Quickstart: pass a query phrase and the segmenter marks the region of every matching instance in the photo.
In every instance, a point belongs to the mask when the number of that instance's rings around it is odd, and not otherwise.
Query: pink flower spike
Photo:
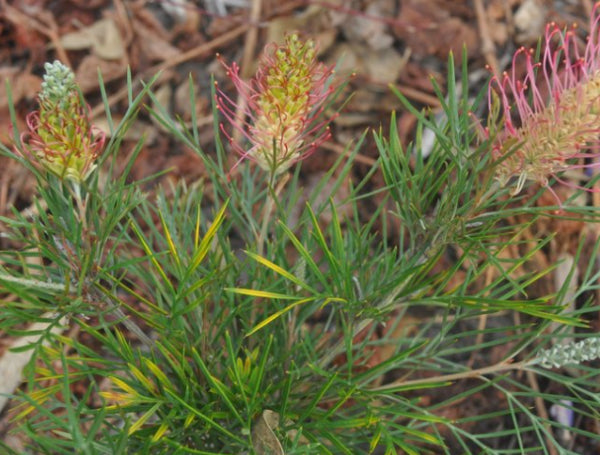
[[[540,60],[536,62],[534,52],[521,48],[515,53],[511,69],[500,77],[493,77],[490,83],[488,98],[490,112],[493,107],[494,99],[499,97],[502,112],[500,125],[502,129],[492,139],[492,156],[496,166],[496,179],[504,186],[516,180],[515,194],[519,192],[527,181],[534,181],[549,188],[549,179],[554,178],[563,185],[566,181],[557,177],[565,171],[597,167],[600,148],[600,1],[595,5],[591,19],[590,34],[584,52],[579,51],[575,30],[561,31],[555,23],[547,25]],[[525,76],[519,76],[519,68],[525,68]],[[586,191],[597,191],[587,187]]]
[[[217,86],[216,106],[228,123],[242,134],[250,145],[246,148],[235,142],[222,123],[219,127],[241,158],[239,162],[249,158],[274,177],[288,170],[292,165],[314,152],[330,135],[327,125],[331,122],[332,118],[323,118],[326,102],[335,89],[327,83],[334,70],[317,61],[315,47],[312,41],[303,42],[294,34],[286,37],[283,45],[272,44],[267,47],[254,77],[247,83],[241,79],[239,66],[234,62],[229,66],[220,59],[245,106],[241,119],[236,118],[237,104]]]

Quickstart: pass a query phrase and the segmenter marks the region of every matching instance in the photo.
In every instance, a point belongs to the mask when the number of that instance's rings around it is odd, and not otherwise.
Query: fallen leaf
[[[316,5],[311,5],[300,14],[292,16],[282,16],[269,21],[267,25],[267,31],[266,42],[283,42],[285,35],[291,32],[300,30],[307,35],[312,37],[318,46],[317,50],[320,55],[328,51],[335,42],[337,35],[337,31],[328,13],[332,13],[329,9]]]
[[[282,446],[274,431],[278,428],[280,418],[278,413],[265,409],[253,426],[252,431],[252,442],[254,450],[257,455],[284,455],[284,451]]]
[[[133,20],[133,29],[135,30],[136,38],[136,42],[145,58],[150,62],[163,61],[173,58],[180,53],[179,49],[171,45],[167,38],[162,38],[159,34],[149,27],[144,22],[137,20]]]
[[[329,61],[336,65],[336,72],[341,75],[348,75],[353,73],[359,76],[364,75],[370,80],[383,86],[397,81],[408,60],[408,54],[404,55],[392,48],[383,48],[378,50],[374,50],[365,43],[342,43],[336,47]]]
[[[115,22],[111,18],[106,18],[98,21],[88,27],[83,28],[75,32],[67,33],[60,38],[61,45],[67,50],[80,50],[90,48],[99,57],[108,60],[115,60],[123,58],[125,54],[125,50],[121,34]]]
[[[19,71],[19,69],[15,67],[5,67],[0,69],[0,83],[4,85],[6,80],[10,86],[13,104],[17,104],[23,99],[31,99],[35,98],[41,86],[42,79],[38,76],[34,75],[27,71]],[[6,108],[8,105],[8,94],[6,90],[0,90],[0,109]]]
[[[30,361],[33,350],[14,352],[7,350],[0,359],[0,411],[3,409],[10,397],[22,381],[22,370]],[[60,324],[49,327],[50,323],[35,323],[31,325],[30,329],[32,333],[36,333],[36,335],[30,335],[17,338],[11,346],[11,349],[15,349],[39,342],[40,336],[48,330],[52,333],[59,334],[63,332],[65,319]]]
[[[91,54],[84,57],[75,72],[77,82],[83,93],[87,93],[98,88],[99,84],[98,79],[98,71],[100,71],[105,84],[113,80],[124,77],[128,68],[118,61],[105,60],[94,54]]]
[[[382,85],[386,85],[390,83],[396,82],[406,64],[406,60],[402,54],[392,48],[387,48],[369,52],[365,56],[365,66],[371,79]]]
[[[450,51],[459,56],[465,44],[470,57],[474,57],[480,52],[478,32],[471,26],[474,13],[464,2],[446,2],[439,0],[409,0],[403,4],[398,21],[399,26],[392,27],[396,36],[404,41],[415,56],[424,57],[434,55],[445,59]],[[439,39],[432,39],[435,35]]]
[[[538,40],[539,36],[543,35],[546,22],[547,22],[547,15],[548,11],[542,1],[538,0],[525,0],[518,9],[514,15],[514,25],[517,33],[516,40],[519,44],[530,44]]]
[[[378,1],[379,2],[369,4],[366,8],[363,15],[349,15],[347,19],[341,24],[341,28],[348,41],[354,44],[365,43],[371,49],[377,51],[391,48],[394,40],[393,36],[389,32],[389,27],[385,21],[377,19],[391,16],[393,13],[393,5]]]

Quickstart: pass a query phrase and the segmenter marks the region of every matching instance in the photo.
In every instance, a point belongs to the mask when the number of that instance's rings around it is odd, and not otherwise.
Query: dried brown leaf
[[[176,56],[180,53],[179,49],[171,45],[168,39],[161,37],[154,29],[150,28],[143,22],[138,20],[133,20],[133,28],[135,31],[136,37],[136,41],[144,58],[151,62],[163,61],[174,58]]]
[[[279,425],[280,418],[278,413],[265,409],[253,426],[252,431],[252,440],[254,451],[259,455],[284,455],[284,451],[282,446],[274,431]]]
[[[107,18],[98,21],[88,27],[83,28],[75,32],[68,33],[60,37],[60,41],[63,47],[67,50],[80,50],[90,48],[99,57],[108,60],[116,60],[125,57],[125,48],[121,34],[116,24],[112,19]]]
[[[123,77],[126,73],[126,67],[123,63],[118,61],[106,60],[94,54],[85,56],[75,72],[76,76],[76,80],[80,87],[83,93],[87,93],[98,88],[98,71],[101,72],[104,83]]]

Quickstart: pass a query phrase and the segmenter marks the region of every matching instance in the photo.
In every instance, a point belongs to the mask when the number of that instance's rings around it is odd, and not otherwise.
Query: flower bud
[[[103,148],[105,137],[103,133],[92,126],[89,120],[89,108],[83,102],[72,71],[57,60],[53,63],[45,63],[46,72],[38,98],[40,107],[38,111],[31,112],[26,119],[28,129],[21,138],[25,148],[26,157],[45,170],[61,178],[79,183],[85,179],[95,167],[94,163]]]

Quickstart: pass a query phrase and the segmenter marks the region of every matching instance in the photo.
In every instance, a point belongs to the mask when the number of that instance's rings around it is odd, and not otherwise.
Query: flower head
[[[284,172],[294,163],[302,159],[311,153],[330,136],[327,126],[331,119],[322,120],[325,103],[334,89],[326,83],[334,71],[317,61],[315,47],[312,41],[302,41],[294,34],[286,37],[284,44],[280,45],[273,44],[268,47],[261,60],[256,74],[248,84],[240,78],[238,65],[234,62],[229,66],[222,62],[244,103],[243,118],[240,122],[236,120],[236,103],[219,89],[216,106],[229,122],[243,134],[250,144],[250,149],[245,149],[234,141],[221,124],[221,129],[243,159],[247,158],[256,162],[260,167],[274,175]]]
[[[514,194],[521,190],[526,181],[533,180],[550,189],[548,181],[551,176],[562,182],[559,176],[563,171],[594,166],[600,144],[600,54],[599,23],[599,2],[595,7],[591,22],[590,34],[584,53],[579,51],[576,35],[573,29],[564,32],[555,24],[549,24],[546,29],[541,58],[537,61],[533,51],[522,48],[514,54],[512,70],[491,81],[489,95],[490,110],[493,110],[497,91],[502,109],[503,128],[493,139],[493,159],[497,163],[496,177],[504,186],[514,177],[518,178]],[[525,64],[525,77],[518,77],[520,62]]]
[[[581,362],[594,360],[600,357],[600,337],[590,337],[578,342],[573,342],[562,345],[556,345],[549,349],[542,350],[533,362],[541,364],[541,366],[548,369],[561,367],[565,365],[583,363]]]
[[[84,180],[95,167],[94,163],[104,145],[105,135],[91,125],[88,116],[88,107],[83,103],[72,71],[58,60],[53,63],[46,63],[42,89],[38,96],[39,110],[30,113],[26,119],[28,130],[21,137],[29,159],[35,160],[41,167],[63,179],[71,180],[78,183]]]

